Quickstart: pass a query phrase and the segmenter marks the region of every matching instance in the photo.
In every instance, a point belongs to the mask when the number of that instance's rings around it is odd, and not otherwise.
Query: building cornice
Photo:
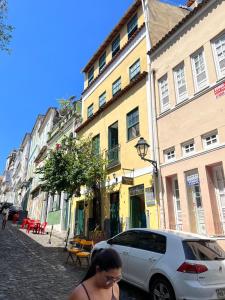
[[[160,40],[157,44],[152,47],[148,53],[150,55],[155,55],[157,51],[159,51],[170,39],[175,37],[177,33],[179,33],[185,27],[190,23],[188,22],[193,22],[194,18],[198,15],[197,14],[202,12],[208,3],[212,4],[215,2],[213,1],[207,0],[203,0],[201,4],[200,2],[196,8],[195,8],[188,14],[178,23]]]
[[[107,69],[111,66],[120,55],[132,42],[139,33],[145,26],[144,22],[134,33],[130,38],[124,45],[116,54],[108,63],[104,68],[94,79],[89,86],[86,87],[82,93],[82,95],[86,93],[94,84],[99,78],[99,77],[103,75]]]
[[[106,102],[104,106],[100,107],[93,115],[93,116],[89,118],[80,125],[75,131],[76,132],[78,132],[90,123],[94,119],[104,111],[110,106],[113,104],[126,93],[132,88],[139,82],[145,78],[146,78],[147,72],[145,71],[140,74],[133,80],[124,88],[120,91],[107,102]]]
[[[83,69],[82,72],[87,72],[93,64],[100,56],[106,48],[113,40],[119,32],[121,29],[129,20],[141,4],[141,0],[136,0],[135,2],[128,10],[119,22],[105,40],[92,57]]]

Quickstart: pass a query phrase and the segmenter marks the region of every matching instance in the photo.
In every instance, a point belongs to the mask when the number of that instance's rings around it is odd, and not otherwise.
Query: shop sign
[[[143,185],[139,185],[129,188],[129,196],[133,196],[142,195],[144,194],[144,185],[142,184]]]
[[[131,185],[135,184],[134,183],[134,179],[132,177],[128,177],[122,176],[122,184]]]
[[[146,188],[145,191],[145,197],[146,207],[154,206],[156,203],[154,191],[154,188],[152,187],[148,187],[150,188]]]
[[[199,184],[199,178],[198,174],[191,174],[193,175],[188,175],[186,179],[187,180],[187,184],[190,186],[196,185]]]
[[[225,82],[215,88],[214,91],[214,93],[216,97],[217,98],[221,96],[225,95]]]

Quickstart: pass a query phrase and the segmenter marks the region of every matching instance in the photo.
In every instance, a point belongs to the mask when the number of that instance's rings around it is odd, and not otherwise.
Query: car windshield
[[[210,240],[185,240],[184,242],[183,240],[183,245],[185,256],[187,260],[215,260],[224,260],[225,258],[225,252],[219,245],[216,241]]]

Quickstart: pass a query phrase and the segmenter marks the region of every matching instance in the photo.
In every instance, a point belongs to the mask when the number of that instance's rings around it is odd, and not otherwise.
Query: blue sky
[[[31,132],[34,123],[38,114],[44,114],[50,106],[58,106],[57,99],[64,98],[75,95],[79,98],[83,88],[83,78],[82,69],[131,4],[135,0],[115,0],[111,1],[95,0],[80,1],[76,0],[9,0],[8,22],[15,27],[11,44],[12,54],[0,53],[0,175],[4,169],[6,158],[13,148],[18,148],[26,132]],[[183,0],[164,0],[172,4],[184,4]]]

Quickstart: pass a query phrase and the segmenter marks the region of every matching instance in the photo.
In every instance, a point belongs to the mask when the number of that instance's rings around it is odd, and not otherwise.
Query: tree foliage
[[[45,190],[53,194],[56,192],[59,193],[63,191],[67,192],[70,196],[74,194],[79,196],[81,187],[84,186],[89,193],[95,193],[96,190],[100,190],[101,187],[106,178],[106,161],[102,154],[94,154],[92,148],[92,142],[91,137],[86,138],[74,139],[66,136],[63,140],[61,145],[57,145],[56,149],[50,151],[49,155],[43,166],[38,169],[37,173],[41,174],[41,179]]]
[[[14,28],[12,27],[14,26],[9,25],[6,23],[7,15],[8,4],[7,0],[0,0],[0,50],[9,52],[10,50],[8,47],[9,44],[11,40],[12,36],[11,34]]]

